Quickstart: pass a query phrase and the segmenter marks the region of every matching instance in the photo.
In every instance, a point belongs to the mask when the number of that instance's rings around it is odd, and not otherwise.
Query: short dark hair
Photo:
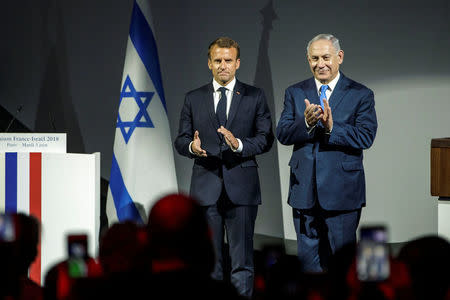
[[[238,43],[232,39],[228,37],[220,37],[211,42],[211,43],[208,48],[208,56],[209,60],[211,58],[210,54],[211,50],[214,46],[216,46],[220,48],[235,48],[237,51],[237,55],[236,59],[239,59],[240,57],[240,48]]]

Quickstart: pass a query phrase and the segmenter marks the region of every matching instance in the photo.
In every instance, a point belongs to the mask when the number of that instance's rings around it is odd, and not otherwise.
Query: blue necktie
[[[225,87],[221,87],[218,89],[221,93],[221,97],[219,100],[216,110],[216,115],[218,119],[220,125],[225,127],[225,126],[227,119],[226,111],[227,105],[226,89]]]
[[[328,85],[322,85],[321,88],[320,100],[320,104],[323,110],[325,110],[324,106],[323,99],[326,99],[326,92],[328,88]]]

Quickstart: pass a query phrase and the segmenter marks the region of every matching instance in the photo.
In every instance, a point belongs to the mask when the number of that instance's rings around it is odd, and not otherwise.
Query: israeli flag
[[[149,0],[135,0],[131,20],[120,97],[119,110],[117,120],[112,163],[107,202],[107,213],[109,224],[130,220],[140,223],[145,223],[150,209],[155,201],[166,194],[178,191],[172,145],[166,106],[155,39],[152,31]]]

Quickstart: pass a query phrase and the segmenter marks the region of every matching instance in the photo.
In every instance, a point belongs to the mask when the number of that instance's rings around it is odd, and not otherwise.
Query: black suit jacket
[[[210,83],[187,93],[181,114],[178,135],[174,143],[175,147],[179,154],[195,159],[194,163],[190,189],[190,193],[203,205],[212,205],[217,201],[224,186],[231,201],[236,204],[243,205],[255,205],[261,203],[259,180],[255,156],[270,150],[274,139],[272,128],[271,115],[267,105],[264,93],[261,89],[236,81],[235,87],[227,122],[225,127],[233,133],[235,137],[240,139],[244,145],[241,153],[235,153],[226,144],[222,135],[216,131],[220,127],[214,110],[213,85]],[[203,158],[192,155],[188,149],[196,130],[198,130],[202,148],[207,152],[208,157]]]

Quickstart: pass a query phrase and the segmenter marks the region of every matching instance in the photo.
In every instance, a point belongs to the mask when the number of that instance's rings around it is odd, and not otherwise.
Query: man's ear
[[[341,49],[338,53],[339,61],[338,59],[339,64],[342,64],[344,59],[344,51],[342,50]]]

